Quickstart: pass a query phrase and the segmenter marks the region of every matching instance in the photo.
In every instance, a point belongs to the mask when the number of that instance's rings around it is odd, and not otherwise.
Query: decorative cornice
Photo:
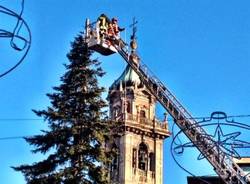
[[[127,132],[130,132],[135,134],[140,135],[146,136],[151,138],[164,139],[170,136],[171,134],[168,130],[156,129],[155,129],[152,127],[150,128],[138,126],[135,126],[127,122],[125,123],[124,123],[118,127],[117,127],[115,132],[119,134],[117,135],[123,135]],[[139,123],[138,125],[140,125]]]

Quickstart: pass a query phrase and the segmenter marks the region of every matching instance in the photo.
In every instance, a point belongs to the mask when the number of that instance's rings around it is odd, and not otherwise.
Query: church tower
[[[166,115],[163,121],[159,121],[156,117],[155,113],[156,99],[141,82],[138,76],[128,65],[122,75],[110,86],[108,96],[111,119],[120,122],[116,130],[119,136],[115,139],[114,144],[108,146],[112,149],[116,149],[118,154],[117,158],[114,159],[110,167],[110,177],[111,183],[128,184],[163,184],[163,140],[170,136]]]

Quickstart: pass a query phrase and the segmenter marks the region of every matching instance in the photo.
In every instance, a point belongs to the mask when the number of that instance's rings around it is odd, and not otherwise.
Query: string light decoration
[[[249,125],[234,121],[234,120],[226,115],[226,113],[219,111],[215,111],[217,112],[213,112],[209,118],[204,118],[195,125],[191,126],[184,130],[179,130],[175,135],[174,125],[172,128],[173,135],[173,139],[171,143],[171,153],[174,160],[179,167],[192,176],[196,177],[192,172],[185,168],[183,164],[182,164],[177,160],[177,156],[182,156],[188,149],[197,147],[197,144],[202,144],[202,141],[192,142],[186,139],[184,143],[181,138],[184,131],[192,131],[193,127],[198,125],[207,131],[209,134],[200,136],[204,138],[211,144],[207,144],[207,149],[204,154],[199,153],[196,160],[201,160],[205,158],[210,156],[210,154],[215,152],[209,151],[212,149],[216,149],[218,154],[218,158],[221,158],[221,155],[226,155],[238,159],[242,159],[242,150],[246,151],[246,150],[250,148],[250,142],[248,142],[250,134],[249,135],[250,129]],[[209,184],[209,182],[205,181],[199,177],[197,177],[201,180],[205,183]]]
[[[0,15],[1,19],[5,20],[3,25],[2,24],[1,22],[0,27],[0,41],[6,41],[6,39],[9,43],[9,46],[15,55],[19,56],[18,59],[6,59],[8,54],[12,56],[12,52],[1,52],[5,54],[5,55],[0,54],[1,59],[0,72],[0,78],[6,75],[12,71],[20,65],[24,60],[28,53],[30,49],[31,43],[31,32],[29,27],[27,23],[23,18],[22,16],[24,11],[24,0],[22,0],[21,3],[21,9],[20,13],[18,13],[0,4]],[[8,25],[12,25],[13,21],[15,26],[11,27]]]

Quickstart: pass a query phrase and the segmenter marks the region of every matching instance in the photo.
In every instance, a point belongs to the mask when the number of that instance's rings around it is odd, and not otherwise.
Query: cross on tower
[[[131,40],[136,39],[137,26],[136,28],[136,26],[138,22],[135,18],[134,16],[132,24],[129,26],[131,28],[132,26],[132,31]]]

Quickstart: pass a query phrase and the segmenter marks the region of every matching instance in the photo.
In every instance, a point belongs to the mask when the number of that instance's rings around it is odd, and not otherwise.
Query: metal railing
[[[157,130],[157,128],[161,129],[168,130],[168,124],[167,122],[163,122],[155,118],[153,120],[151,119],[145,118],[147,117],[142,117],[128,113],[126,113],[125,116],[125,121],[131,121],[137,123],[135,124],[140,123],[141,125],[152,126],[153,128],[154,124],[155,121],[155,127]]]

